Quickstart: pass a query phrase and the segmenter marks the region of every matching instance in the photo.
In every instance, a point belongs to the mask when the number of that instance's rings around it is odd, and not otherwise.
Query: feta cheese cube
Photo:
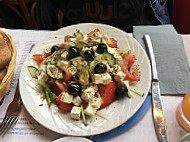
[[[114,79],[118,82],[120,82],[124,80],[126,76],[126,74],[125,73],[121,71],[117,71],[115,75],[114,74]]]
[[[81,98],[78,96],[76,97],[74,97],[73,102],[73,103],[75,106],[79,106],[82,102]]]
[[[70,41],[73,42],[77,40],[77,38],[73,37],[74,38],[69,38]]]
[[[43,81],[41,82],[46,82],[49,78],[46,72],[46,65],[41,65],[39,69],[39,73],[38,80]]]
[[[90,116],[96,115],[95,114],[97,111],[97,109],[93,108],[90,103],[89,103],[85,109],[84,110],[84,114]]]
[[[51,55],[51,48],[53,47],[49,46],[51,47],[46,47],[44,50],[44,54],[47,55]]]
[[[92,46],[94,47],[91,47],[94,52],[97,50],[97,46]]]
[[[88,88],[93,88],[95,92],[98,92],[98,86],[95,84],[90,85]]]
[[[95,90],[91,87],[90,87],[86,89],[85,89],[82,94],[81,98],[85,101],[88,102],[93,98],[95,94]]]
[[[46,82],[49,78],[47,74],[43,71],[39,74],[38,79],[39,81]]]
[[[114,54],[115,60],[116,58],[116,62],[118,65],[122,65],[122,63],[123,63],[121,55],[118,53],[116,54]]]
[[[60,101],[65,102],[63,103],[68,103],[69,104],[73,102],[73,96],[68,94],[67,92],[63,92],[61,96]]]
[[[79,70],[81,70],[82,66],[82,65],[86,65],[87,63],[82,57],[78,57],[71,60],[71,61],[74,66]]]
[[[72,65],[68,67],[67,70],[73,75],[75,75],[77,72],[77,70],[75,66]]]
[[[65,70],[63,69],[68,68],[69,64],[69,62],[68,61],[60,60],[57,64],[57,65],[61,70]]]
[[[104,84],[109,84],[110,83],[112,79],[109,73],[106,73],[102,74],[103,85]]]
[[[61,54],[61,59],[64,60],[68,59],[67,58],[68,53],[69,52],[65,51]]]
[[[91,106],[96,109],[99,109],[100,107],[102,102],[101,98],[92,98],[90,102]]]
[[[79,107],[73,106],[70,114],[71,116],[71,118],[78,120],[80,120],[81,112],[82,111],[81,107]]]
[[[107,48],[109,53],[113,54],[113,55],[117,52],[116,48],[112,48],[108,46]]]
[[[122,56],[121,56],[119,51],[118,48],[114,48],[108,47],[108,52],[114,55],[115,59],[116,59],[116,63],[119,65],[122,65]]]
[[[83,39],[84,41],[88,39],[88,35],[83,33]]]
[[[75,46],[75,43],[73,42],[65,42],[64,44],[65,48],[72,47],[70,46]]]
[[[46,72],[46,65],[41,65],[39,69],[40,74],[42,72]]]
[[[94,74],[92,75],[92,79],[95,84],[109,84],[110,83],[112,78],[111,77],[109,73],[106,73],[102,74]]]

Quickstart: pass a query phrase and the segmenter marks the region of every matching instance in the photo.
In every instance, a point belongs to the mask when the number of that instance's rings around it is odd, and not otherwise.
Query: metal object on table
[[[149,56],[151,62],[152,72],[152,99],[153,113],[153,117],[155,129],[157,137],[159,142],[168,142],[166,134],[166,126],[163,113],[161,97],[160,96],[160,89],[158,77],[157,71],[155,58],[152,45],[150,36],[146,34],[145,36],[144,34],[144,39],[146,46],[148,50]]]
[[[20,95],[18,82],[14,98],[12,102],[11,103],[8,108],[5,116],[0,126],[0,136],[3,136],[11,127],[11,126],[17,122],[19,116],[21,111],[22,101]]]
[[[0,125],[0,136],[2,136],[10,129],[13,124],[16,124],[17,121],[22,108],[22,100],[20,95],[19,86],[19,81],[17,81],[16,91],[14,97],[13,101],[12,101],[8,107],[6,114],[1,124]],[[26,52],[27,54],[23,53],[22,57],[21,58],[21,62],[23,62],[25,58],[28,53],[29,52],[32,50],[35,45],[36,44],[32,44],[28,52],[28,49]],[[19,66],[20,68],[18,69],[17,69],[16,73],[19,73],[15,75],[17,76],[21,75],[20,74],[21,66]]]

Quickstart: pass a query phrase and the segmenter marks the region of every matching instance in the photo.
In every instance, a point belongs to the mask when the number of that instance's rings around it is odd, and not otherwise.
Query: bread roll
[[[0,71],[0,85],[3,79],[6,74],[7,70],[6,68],[2,69]]]
[[[0,35],[0,69],[2,69],[9,65],[10,61],[12,56],[10,46],[10,42],[9,44],[7,38],[5,38],[1,33]]]
[[[16,64],[16,57],[17,53],[16,52],[16,48],[12,38],[11,37],[11,36],[0,30],[0,102],[2,99],[10,89],[11,83],[13,79],[14,75],[14,71]]]

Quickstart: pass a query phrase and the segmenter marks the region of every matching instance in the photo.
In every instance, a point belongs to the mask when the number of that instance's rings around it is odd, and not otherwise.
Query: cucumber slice
[[[85,116],[83,106],[81,106],[81,108],[82,112],[81,110],[83,122],[85,126],[87,126],[87,122]]]
[[[45,92],[45,96],[43,96],[46,100],[49,107],[50,107],[52,101],[56,99],[58,97],[50,90],[49,85],[44,82],[42,82],[38,80],[36,80],[38,84],[42,86]]]
[[[99,63],[101,62],[99,61],[95,60],[91,62],[90,65],[89,70],[90,74],[93,74],[94,72],[94,67]]]
[[[105,52],[101,55],[103,56],[103,60],[105,60],[109,63],[108,64],[112,66],[113,65],[116,63],[116,60],[114,56],[113,55],[113,54],[106,52]]]
[[[89,84],[89,80],[90,76],[88,70],[89,66],[88,68],[88,65],[82,65],[81,69],[78,75],[79,79],[79,81],[82,85],[86,85],[85,86]]]
[[[28,70],[29,71],[32,78],[36,78],[37,80],[39,73],[39,71],[36,67],[32,66],[27,66]]]
[[[104,54],[100,54],[95,57],[94,62],[93,60],[90,64],[89,71],[92,75],[94,72],[94,67],[99,63],[103,63],[101,62],[105,61],[111,66],[113,66],[116,62],[116,60],[113,55],[107,52],[102,53]]]
[[[116,59],[115,58],[111,53],[105,52],[104,53],[97,56],[96,56],[94,60],[96,60],[98,62],[107,61],[110,66],[112,66],[116,63]]]
[[[134,98],[134,96],[130,91],[129,89],[128,92],[128,97],[130,98]]]
[[[107,119],[109,116],[106,114],[100,113],[102,112],[97,111],[96,114],[96,115],[105,119]]]
[[[88,45],[87,43],[80,41],[79,41],[74,45],[80,50],[82,50],[82,48]]]
[[[144,96],[144,93],[139,90],[135,88],[130,88],[130,92],[131,91],[137,94],[142,97]]]
[[[54,64],[58,64],[56,63],[60,60],[61,56],[62,52],[63,54],[63,50],[59,50],[55,52],[54,52],[52,56],[51,57],[50,63],[54,65]]]
[[[52,78],[60,80],[61,79],[63,79],[63,75],[61,70],[55,65],[53,65],[49,63],[48,64],[46,68],[46,72],[48,75],[49,76]]]

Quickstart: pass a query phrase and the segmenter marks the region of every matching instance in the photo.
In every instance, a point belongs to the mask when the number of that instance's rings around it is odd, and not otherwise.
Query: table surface
[[[152,117],[152,109],[150,108],[142,120],[139,122],[132,128],[128,131],[122,134],[107,141],[112,142],[123,142],[127,141],[140,142],[138,141],[145,142],[156,142],[157,138],[155,132]],[[166,121],[168,141],[171,142],[175,142],[181,137],[187,133],[179,126],[176,119],[176,115],[175,113],[177,105],[180,103],[183,97],[177,96],[162,96],[161,98],[163,102],[163,108]],[[30,138],[26,141],[39,141],[46,141],[48,142],[53,140],[57,138],[61,138],[63,136],[55,133],[41,126],[40,127],[38,131],[46,132],[42,134],[44,135],[25,137],[18,137],[10,135],[6,135],[2,138],[3,137],[0,137],[0,141],[3,142],[11,141],[18,142],[16,141],[23,142],[27,140],[25,139]],[[31,37],[33,41],[38,41],[42,39],[50,33],[51,32],[40,31],[18,30],[12,30],[4,29],[0,28],[0,30],[2,30],[10,34],[15,42],[31,41]],[[189,63],[190,63],[190,35],[182,35],[184,43],[185,48],[187,55]],[[24,110],[22,111],[22,115],[28,117],[33,120],[24,107]],[[0,115],[6,112],[3,109],[2,111],[0,106],[0,108]],[[19,54],[18,52],[18,56],[20,56]],[[40,37],[41,39],[38,38]]]

